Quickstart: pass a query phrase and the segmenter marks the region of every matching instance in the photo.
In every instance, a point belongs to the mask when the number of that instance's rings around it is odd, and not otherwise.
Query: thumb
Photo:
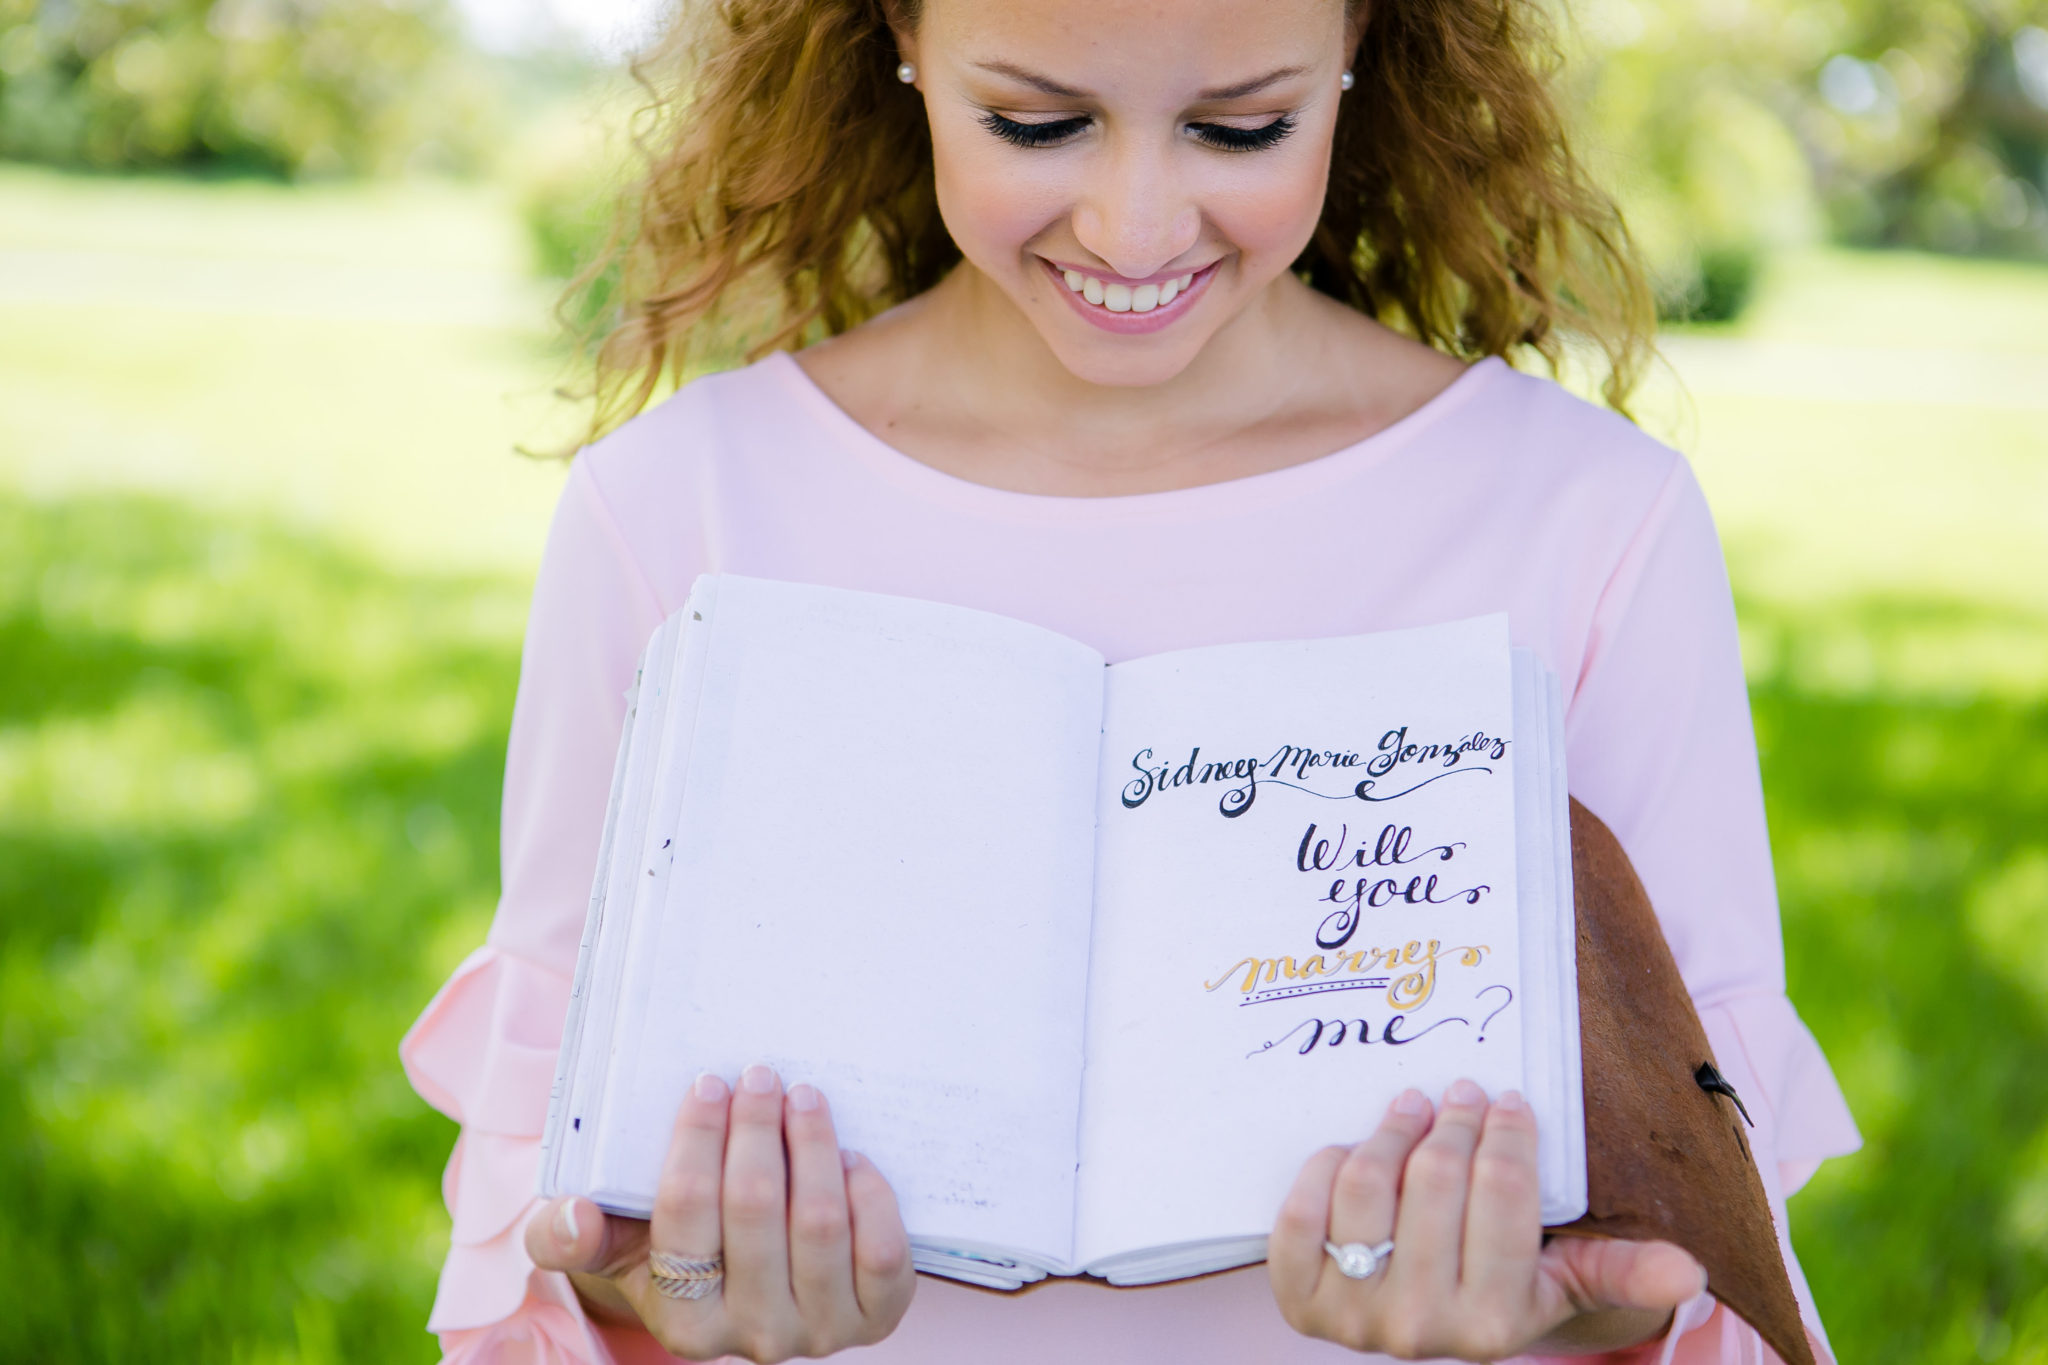
[[[529,1217],[524,1230],[524,1246],[531,1261],[542,1270],[603,1273],[618,1251],[612,1227],[613,1220],[588,1199],[566,1198],[543,1204]]]
[[[1542,1253],[1543,1269],[1557,1279],[1566,1295],[1581,1313],[1611,1308],[1674,1310],[1707,1288],[1707,1273],[1689,1253],[1672,1243],[1660,1241],[1640,1242],[1564,1235],[1551,1238]]]

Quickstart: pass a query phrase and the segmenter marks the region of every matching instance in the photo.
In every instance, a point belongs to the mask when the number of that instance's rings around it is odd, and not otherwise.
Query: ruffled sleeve
[[[1861,1140],[1827,1062],[1786,995],[1781,933],[1758,766],[1729,585],[1710,513],[1688,466],[1675,459],[1669,478],[1601,595],[1580,675],[1568,680],[1568,763],[1574,794],[1614,831],[1641,877],[1702,1018],[1719,1066],[1742,1096],[1755,1125],[1749,1134],[1808,1331],[1821,1361],[1834,1359],[1787,1233],[1785,1202],[1828,1157],[1855,1151]],[[1667,1338],[1629,1355],[1664,1365],[1767,1365],[1778,1358],[1734,1315],[1704,1296],[1681,1309]]]
[[[401,1058],[410,1082],[429,1103],[462,1125],[442,1186],[452,1220],[451,1244],[429,1323],[449,1360],[469,1365],[609,1365],[641,1355],[646,1335],[609,1332],[587,1321],[567,1276],[536,1270],[523,1250],[524,1223],[534,1208],[540,1142],[629,687],[640,652],[665,613],[664,603],[629,551],[587,456],[575,464],[554,518],[530,613],[506,768],[501,836],[502,896],[486,943],[460,965],[401,1042]]]

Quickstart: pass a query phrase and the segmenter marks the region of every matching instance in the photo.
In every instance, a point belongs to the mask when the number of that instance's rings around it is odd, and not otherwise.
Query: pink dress
[[[580,454],[549,533],[526,638],[504,790],[501,903],[487,939],[434,998],[401,1046],[406,1072],[421,1095],[463,1126],[443,1181],[454,1233],[430,1322],[451,1362],[667,1361],[648,1335],[592,1325],[564,1276],[535,1270],[523,1252],[522,1227],[535,1206],[537,1154],[629,685],[644,641],[707,569],[955,602],[1034,622],[1088,642],[1112,660],[1219,642],[1329,637],[1508,611],[1515,641],[1541,651],[1567,690],[1570,789],[1614,829],[1647,886],[1721,1064],[1756,1121],[1751,1138],[1783,1234],[1783,1198],[1859,1137],[1824,1057],[1788,1001],[1764,810],[1729,589],[1711,515],[1685,460],[1618,418],[1492,359],[1474,366],[1420,411],[1362,442],[1308,463],[1217,485],[1124,497],[1062,498],[1000,491],[947,476],[886,445],[835,406],[788,355],[698,381]],[[876,1362],[1311,1362],[1358,1358],[1290,1331],[1259,1269],[1132,1292],[1068,1280],[1010,1299],[926,1276],[899,1331],[855,1356]],[[1777,1359],[1740,1320],[1705,1296],[1681,1309],[1669,1336],[1629,1359],[1763,1364]],[[1785,1250],[1818,1352],[1832,1359],[1789,1244]]]

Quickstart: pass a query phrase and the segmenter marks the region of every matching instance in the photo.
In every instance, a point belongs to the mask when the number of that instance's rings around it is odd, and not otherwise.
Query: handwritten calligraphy
[[[1201,745],[1194,746],[1184,762],[1159,761],[1151,747],[1136,751],[1129,764],[1136,775],[1121,788],[1121,804],[1127,809],[1138,809],[1157,793],[1188,787],[1221,785],[1217,806],[1224,818],[1237,819],[1253,807],[1262,781],[1328,800],[1358,800],[1377,803],[1393,800],[1452,774],[1444,771],[1391,792],[1381,792],[1379,781],[1405,764],[1434,764],[1461,772],[1490,772],[1489,768],[1472,764],[1456,768],[1467,755],[1483,755],[1497,761],[1505,755],[1509,741],[1476,731],[1452,741],[1410,743],[1406,725],[1384,733],[1370,758],[1348,749],[1282,744],[1263,760],[1255,755],[1203,760]],[[1360,768],[1367,774],[1347,791],[1323,792],[1312,785],[1316,771],[1325,768],[1335,771]]]
[[[1303,1021],[1282,1035],[1266,1041],[1246,1054],[1247,1059],[1272,1052],[1289,1043],[1295,1043],[1294,1055],[1307,1056],[1319,1045],[1327,1049],[1338,1048],[1349,1039],[1365,1046],[1377,1042],[1384,1045],[1401,1046],[1416,1042],[1439,1029],[1452,1024],[1470,1026],[1470,1020],[1461,1015],[1449,1016],[1434,1021],[1414,1033],[1407,1033],[1403,1026],[1413,1022],[1413,1015],[1395,1013],[1382,1025],[1377,1040],[1373,1036],[1370,1021],[1361,1017],[1329,1019],[1314,1017]],[[1481,1023],[1478,1040],[1484,1043],[1484,1028],[1515,998],[1511,988],[1496,984],[1483,989],[1478,998],[1483,999],[1488,992],[1501,991],[1507,996]]]
[[[1440,961],[1476,968],[1491,950],[1487,945],[1470,945],[1444,949],[1440,940],[1433,939],[1387,948],[1367,948],[1346,953],[1310,955],[1298,962],[1292,955],[1242,957],[1211,981],[1204,981],[1204,990],[1213,993],[1235,980],[1245,1005],[1302,995],[1300,987],[1260,991],[1261,980],[1271,987],[1282,981],[1319,983],[1329,978],[1364,977],[1383,971],[1388,1002],[1395,1011],[1409,1011],[1425,1005],[1436,990]]]

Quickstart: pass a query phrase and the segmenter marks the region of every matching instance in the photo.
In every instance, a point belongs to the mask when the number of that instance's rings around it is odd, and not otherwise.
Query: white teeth
[[[1067,289],[1081,295],[1088,303],[1116,313],[1147,313],[1172,303],[1192,286],[1194,271],[1156,284],[1133,286],[1105,281],[1076,270],[1065,269],[1060,272]]]

